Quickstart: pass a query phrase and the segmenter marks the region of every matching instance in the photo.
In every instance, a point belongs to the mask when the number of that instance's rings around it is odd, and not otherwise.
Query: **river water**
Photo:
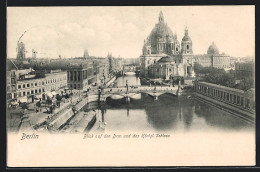
[[[254,132],[254,125],[247,122],[233,115],[212,106],[197,101],[193,99],[187,99],[187,96],[177,97],[172,95],[166,94],[159,96],[157,101],[150,96],[143,93],[139,95],[139,99],[131,99],[130,103],[126,103],[124,99],[119,100],[115,100],[108,98],[106,103],[102,105],[97,105],[97,103],[93,103],[88,106],[88,108],[96,109],[98,122],[105,124],[105,129],[109,132],[157,132],[162,133],[201,131],[215,131],[220,132],[247,131]],[[134,85],[141,85],[139,77],[133,76],[124,76],[119,78],[115,81],[114,86],[125,86],[127,81],[129,86]]]

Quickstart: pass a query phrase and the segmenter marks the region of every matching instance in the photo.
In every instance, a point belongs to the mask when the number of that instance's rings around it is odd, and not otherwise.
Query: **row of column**
[[[83,79],[83,74],[85,74],[81,71],[68,71],[68,80],[71,81],[82,81]]]
[[[168,43],[158,43],[157,46],[157,50],[166,50],[166,44]],[[171,50],[174,50],[174,43],[170,43],[170,46]],[[178,51],[177,48],[176,51]]]

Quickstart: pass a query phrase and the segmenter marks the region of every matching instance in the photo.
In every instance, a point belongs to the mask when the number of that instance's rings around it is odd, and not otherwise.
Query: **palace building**
[[[220,69],[231,69],[231,61],[230,56],[227,55],[223,53],[220,54],[218,49],[215,43],[213,41],[212,43],[209,47],[207,51],[207,54],[198,55],[194,55],[194,62],[196,62],[204,67],[212,67]]]
[[[174,77],[189,77],[194,76],[193,63],[193,58],[192,41],[190,37],[188,32],[188,28],[186,26],[184,35],[180,44],[177,38],[177,34],[172,32],[170,28],[164,20],[163,12],[160,12],[158,22],[153,29],[148,37],[144,41],[143,49],[142,54],[140,57],[141,64],[140,73],[140,77],[160,78],[164,79],[169,80]]]

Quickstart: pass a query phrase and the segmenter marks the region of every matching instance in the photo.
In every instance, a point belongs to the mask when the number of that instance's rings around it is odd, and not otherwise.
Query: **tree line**
[[[224,69],[220,69],[212,67],[204,67],[198,63],[195,63],[194,66],[194,71],[196,74],[197,81],[198,80],[203,81],[215,84],[222,85],[228,87],[244,90],[245,91],[251,88],[255,88],[255,84],[254,73],[249,73],[232,70],[226,71]]]

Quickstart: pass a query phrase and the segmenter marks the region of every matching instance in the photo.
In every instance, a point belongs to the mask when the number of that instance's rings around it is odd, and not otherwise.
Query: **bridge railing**
[[[146,86],[140,86],[138,87],[128,87],[128,92],[132,92],[145,91],[154,91],[158,92],[165,91],[177,91],[178,87],[177,86],[173,87],[165,86],[152,87]],[[103,89],[103,93],[112,93],[110,94],[117,93],[125,93],[127,92],[127,88],[125,87],[119,87],[117,88],[109,88]]]

